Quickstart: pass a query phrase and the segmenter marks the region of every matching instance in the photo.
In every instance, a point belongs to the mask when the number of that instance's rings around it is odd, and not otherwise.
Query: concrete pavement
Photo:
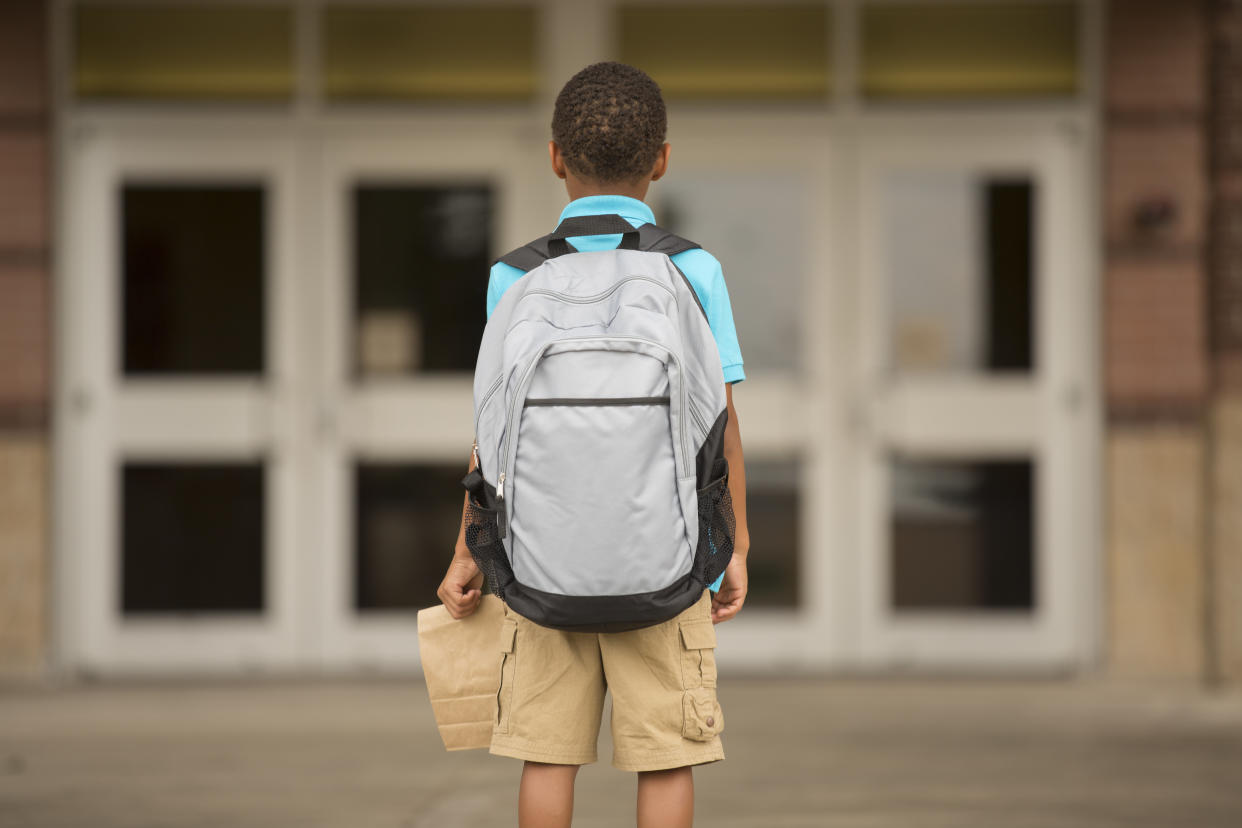
[[[726,716],[726,761],[696,770],[697,824],[722,828],[1096,828],[1239,828],[1242,824],[1242,698],[1183,689],[1104,685],[1095,682],[835,679],[744,679],[725,676],[720,693]],[[50,688],[0,688],[0,827],[100,826],[374,826],[476,828],[513,825],[519,763],[477,752],[446,754],[439,744],[423,685],[414,679],[130,682]],[[584,828],[632,825],[634,776],[611,769],[606,721],[600,745],[602,761],[580,773],[575,825]]]

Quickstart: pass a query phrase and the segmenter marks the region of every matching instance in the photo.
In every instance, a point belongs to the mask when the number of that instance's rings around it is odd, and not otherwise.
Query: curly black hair
[[[556,98],[552,121],[552,134],[570,170],[580,177],[602,184],[634,181],[650,173],[664,143],[666,132],[666,109],[659,87],[653,79],[640,69],[618,62],[599,62],[582,69],[565,84]]]

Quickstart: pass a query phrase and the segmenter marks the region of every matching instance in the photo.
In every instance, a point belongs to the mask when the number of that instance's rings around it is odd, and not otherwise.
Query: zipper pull
[[[497,517],[497,522],[498,536],[503,539],[507,533],[507,523],[506,510],[504,502],[504,484],[505,474],[503,471],[499,474],[496,490],[498,504]]]
[[[478,449],[477,439],[473,441],[472,450],[472,454],[474,462],[475,468],[479,468],[480,464]]]

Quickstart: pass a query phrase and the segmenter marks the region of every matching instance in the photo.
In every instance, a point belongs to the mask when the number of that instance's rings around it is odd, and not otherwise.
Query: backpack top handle
[[[570,217],[565,219],[548,238],[549,257],[553,258],[577,251],[565,240],[569,237],[614,234],[623,234],[619,249],[638,250],[640,245],[639,229],[632,226],[628,221],[616,214],[604,214]]]

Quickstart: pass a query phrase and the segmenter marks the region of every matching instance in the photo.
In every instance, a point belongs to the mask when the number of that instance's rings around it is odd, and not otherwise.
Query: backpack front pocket
[[[521,420],[509,505],[512,522],[512,565],[519,582],[553,594],[590,596],[639,594],[662,589],[690,570],[691,555],[681,514],[667,394],[599,399],[563,398],[528,398]]]

